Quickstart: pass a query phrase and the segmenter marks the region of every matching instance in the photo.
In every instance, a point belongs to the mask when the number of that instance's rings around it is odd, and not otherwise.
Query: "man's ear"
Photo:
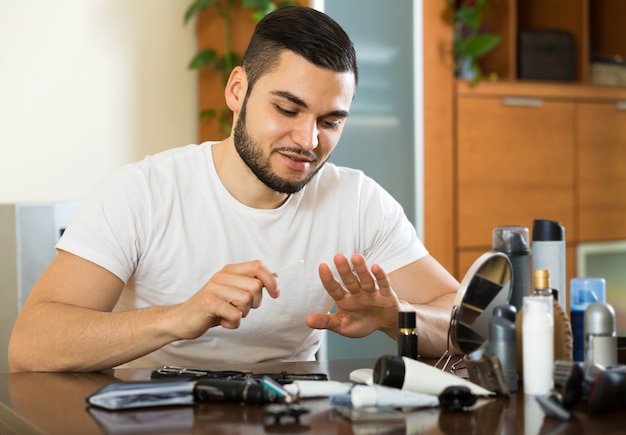
[[[243,103],[247,89],[247,77],[242,66],[236,66],[231,73],[225,88],[225,100],[228,107],[233,113],[238,114]]]

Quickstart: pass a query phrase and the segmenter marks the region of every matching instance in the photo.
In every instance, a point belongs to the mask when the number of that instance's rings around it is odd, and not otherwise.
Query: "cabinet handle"
[[[502,100],[503,105],[512,106],[535,107],[542,107],[543,100],[539,98],[519,97],[503,97]]]
[[[617,101],[615,104],[615,108],[618,110],[626,110],[626,100],[621,100],[623,101]]]

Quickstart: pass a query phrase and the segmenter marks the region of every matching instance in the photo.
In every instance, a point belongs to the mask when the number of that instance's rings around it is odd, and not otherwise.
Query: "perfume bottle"
[[[397,335],[398,356],[402,357],[406,357],[414,359],[418,359],[418,335],[416,329],[416,313],[412,311],[401,311],[399,314],[399,331]]]

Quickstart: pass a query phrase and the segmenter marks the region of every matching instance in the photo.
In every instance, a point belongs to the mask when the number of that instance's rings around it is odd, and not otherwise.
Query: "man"
[[[338,24],[324,14],[306,7],[285,7],[271,13],[258,24],[241,64],[233,70],[225,89],[226,102],[233,113],[233,133],[224,141],[172,149],[123,168],[86,200],[57,246],[59,253],[33,289],[16,322],[8,351],[12,371],[93,371],[122,365],[150,367],[166,365],[201,366],[203,362],[246,362],[314,359],[323,328],[350,337],[363,337],[379,329],[395,339],[399,309],[418,312],[421,355],[434,355],[444,350],[452,303],[458,283],[428,254],[397,202],[363,173],[325,163],[338,142],[356,90],[358,74],[353,44]]]

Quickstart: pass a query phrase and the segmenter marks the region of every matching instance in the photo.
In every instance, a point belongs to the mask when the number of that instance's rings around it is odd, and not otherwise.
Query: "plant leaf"
[[[198,115],[198,120],[201,121],[205,118],[209,117],[213,117],[216,115],[216,111],[213,109],[206,109],[201,111],[200,111]]]
[[[478,34],[460,41],[459,42],[458,47],[460,54],[469,55],[476,59],[482,56],[494,48],[500,41],[500,36],[491,34]]]
[[[245,7],[254,8],[264,10],[262,9],[267,9],[273,1],[271,0],[243,0],[241,4]]]
[[[219,122],[220,130],[227,134],[230,134],[232,127],[232,113],[228,107],[226,107],[221,110],[220,115],[218,121]]]
[[[260,21],[263,17],[277,9],[286,6],[294,6],[299,4],[294,1],[287,0],[278,2],[270,0],[243,0],[241,4],[245,7],[254,8],[258,10],[252,13],[252,17],[256,23],[257,22]]]
[[[224,56],[218,58],[215,62],[214,68],[219,71],[230,74],[230,70],[236,66],[240,64],[241,60],[240,56],[236,53],[232,52],[230,54],[230,62],[231,68],[229,69],[227,65],[226,57]]]
[[[184,17],[184,23],[186,24],[195,16],[202,10],[210,6],[216,2],[216,0],[195,0],[190,6],[187,10]]]
[[[190,62],[188,66],[189,69],[198,69],[203,68],[212,64],[216,61],[217,54],[215,50],[211,49],[206,49],[197,53]]]
[[[482,51],[479,51],[478,56],[482,56],[495,48],[500,42],[501,38],[499,35],[489,34],[484,34],[479,36],[481,36],[482,42],[481,47]]]

